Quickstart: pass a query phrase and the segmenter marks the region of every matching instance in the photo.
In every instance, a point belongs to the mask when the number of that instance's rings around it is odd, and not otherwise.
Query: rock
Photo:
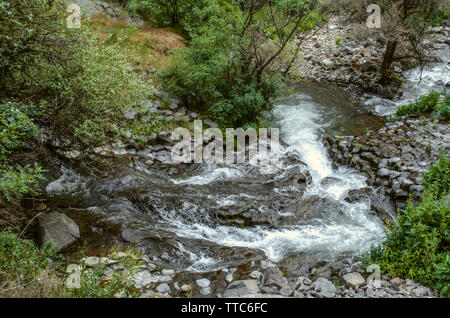
[[[167,283],[163,283],[163,284],[158,285],[156,289],[156,291],[162,294],[166,294],[170,293],[171,290],[169,285]]]
[[[99,264],[100,262],[100,258],[98,257],[88,257],[83,259],[85,265],[91,267],[92,267]]]
[[[41,238],[43,243],[49,242],[53,242],[57,246],[59,251],[63,250],[68,247],[74,243],[80,238],[80,234],[78,225],[71,219],[62,213],[56,212],[50,212],[42,215],[38,218]]]
[[[330,60],[329,59],[325,59],[321,61],[321,64],[328,69],[333,69],[335,68],[335,64]]]
[[[264,276],[262,275],[264,274],[259,271],[255,271],[251,272],[249,276],[250,278],[259,280],[261,276]]]
[[[319,277],[313,284],[314,291],[316,292],[318,296],[322,297],[331,298],[335,296],[336,294],[336,289],[332,282],[331,283],[328,279],[321,277]]]
[[[285,286],[281,288],[279,294],[280,292],[280,295],[288,297],[292,295],[294,291],[290,287],[286,285],[287,286]]]
[[[63,156],[67,158],[68,159],[76,159],[80,157],[81,153],[80,151],[76,150],[70,150],[72,151],[68,151],[62,152]]]
[[[279,268],[275,267],[276,268],[271,268],[266,271],[266,275],[264,283],[264,285],[277,288],[280,289],[286,286],[287,282]]]
[[[181,287],[181,291],[185,293],[187,293],[191,291],[192,289],[191,285],[185,284],[184,283]]]
[[[162,271],[161,269],[161,274],[167,276],[171,276],[175,274],[175,270],[169,269],[163,269]]]
[[[201,288],[200,290],[200,294],[202,294],[204,296],[210,295],[211,293],[211,288],[209,287],[204,287],[206,288]]]
[[[211,283],[210,280],[206,279],[207,278],[204,278],[196,280],[197,285],[201,288],[205,288],[210,286]]]
[[[171,276],[161,275],[162,276],[157,276],[158,278],[158,282],[165,283],[163,282],[168,282],[172,281],[172,277]]]
[[[362,66],[362,68],[361,68],[363,72],[371,72],[376,73],[378,71],[378,67],[375,63],[369,62],[365,62]]]
[[[377,173],[378,176],[381,177],[388,177],[390,175],[390,171],[388,169],[382,168],[383,169],[379,169]]]
[[[418,297],[422,297],[427,296],[428,292],[427,288],[423,287],[418,287],[413,290],[414,295]]]
[[[129,110],[125,110],[124,113],[124,117],[129,120],[134,120],[137,114],[137,112],[135,111]]]
[[[395,278],[390,281],[390,282],[395,285],[399,286],[402,285],[403,282],[402,279],[401,279],[398,277]]]
[[[256,280],[240,280],[232,283],[228,286],[224,293],[224,297],[227,298],[241,297],[249,295],[254,295],[258,294],[260,290],[258,286],[258,281]]]
[[[355,273],[350,273],[343,276],[343,278],[345,282],[348,287],[352,287],[355,289],[357,289],[364,284],[365,284],[365,280],[362,276],[361,274],[354,272]]]
[[[109,265],[118,263],[120,261],[116,260],[113,260],[106,257],[101,257],[99,261],[101,265],[102,264]]]
[[[352,49],[348,46],[343,46],[342,50],[346,53],[350,55],[353,55],[354,54],[354,50]]]
[[[149,270],[145,270],[143,271],[137,272],[137,273],[133,275],[133,278],[136,288],[140,289],[149,286],[150,284],[157,283],[158,281],[158,277],[153,277]]]
[[[261,263],[260,267],[265,270],[266,269],[268,269],[276,267],[276,265],[270,262],[269,262],[262,260]]]

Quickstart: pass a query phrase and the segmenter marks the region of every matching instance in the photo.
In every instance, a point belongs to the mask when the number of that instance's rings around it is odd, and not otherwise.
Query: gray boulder
[[[317,296],[321,297],[330,298],[335,297],[336,293],[336,289],[332,282],[331,282],[325,278],[321,277],[320,277],[313,283],[314,291],[316,292]]]
[[[285,278],[283,277],[282,273],[279,268],[275,267],[276,268],[271,268],[266,271],[266,278],[264,284],[264,285],[277,288],[280,289],[286,286],[287,282]]]
[[[260,290],[258,286],[258,281],[256,280],[240,280],[232,283],[228,286],[224,293],[224,297],[226,298],[243,297],[247,297],[250,295],[254,295],[258,294]]]
[[[60,251],[68,247],[77,241],[80,237],[79,228],[75,222],[64,214],[57,212],[50,212],[39,217],[39,226],[41,237],[43,243],[50,242],[57,246]]]

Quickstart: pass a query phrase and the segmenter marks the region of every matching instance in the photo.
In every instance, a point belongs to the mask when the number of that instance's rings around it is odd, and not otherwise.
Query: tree
[[[68,29],[63,24],[60,13],[65,11],[61,1],[49,0],[0,0],[0,98],[13,91],[17,92],[20,88],[27,89],[40,82],[36,70],[44,64],[55,65],[63,67],[67,64],[75,48],[76,38],[67,36]]]
[[[386,41],[386,50],[383,56],[383,60],[380,69],[381,79],[378,81],[383,84],[389,83],[392,79],[392,71],[391,66],[394,61],[398,61],[407,58],[415,58],[422,66],[424,58],[424,49],[422,43],[426,28],[428,24],[427,18],[437,10],[437,1],[433,0],[385,0],[384,4],[383,23],[384,27],[382,28]],[[399,44],[405,44],[409,46],[409,54],[403,55],[396,55]]]
[[[238,127],[258,122],[264,113],[273,107],[274,98],[278,96],[282,83],[280,73],[269,68],[302,29],[302,25],[311,19],[310,14],[317,4],[318,0],[236,0],[228,2],[235,8],[220,21],[216,20],[204,30],[202,34],[194,36],[189,49],[181,51],[175,64],[167,69],[163,74],[163,83],[170,92],[179,96],[188,106],[207,111],[223,124]]]

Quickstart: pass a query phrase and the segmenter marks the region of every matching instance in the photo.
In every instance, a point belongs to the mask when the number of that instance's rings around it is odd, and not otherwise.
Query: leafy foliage
[[[121,294],[121,297],[133,297],[137,296],[137,291],[134,285],[133,275],[137,272],[138,267],[142,264],[135,255],[136,253],[133,249],[129,249],[123,254],[127,255],[117,259],[118,263],[114,265],[117,268],[123,268],[123,271],[115,270],[109,278],[104,278],[111,269],[107,264],[100,263],[91,267],[87,267],[81,260],[80,264],[81,268],[80,284],[80,288],[64,288],[61,296],[73,298],[111,298],[116,297],[117,294]]]
[[[449,193],[450,189],[450,157],[444,155],[437,165],[433,166],[424,177],[425,185],[425,192],[422,202],[416,207],[410,202],[398,218],[398,222],[390,226],[387,235],[387,239],[379,246],[372,248],[371,252],[365,255],[364,261],[366,265],[374,263],[379,264],[383,270],[393,275],[413,279],[423,284],[440,290],[442,296],[450,297],[450,231],[449,227],[450,219]]]
[[[180,50],[171,66],[162,73],[162,84],[171,93],[181,98],[187,105],[196,110],[205,111],[219,121],[222,125],[233,126],[245,126],[259,121],[264,113],[271,110],[274,101],[283,85],[282,78],[278,72],[268,67],[279,58],[295,35],[301,32],[302,28],[308,29],[311,21],[318,21],[317,16],[310,14],[318,2],[313,0],[265,1],[252,0],[232,2],[235,7],[231,10],[221,7],[223,19],[214,20],[216,25],[210,25],[199,34],[193,34],[190,50]]]
[[[29,283],[33,280],[44,270],[49,266],[51,258],[55,257],[57,250],[48,244],[45,245],[41,248],[36,247],[32,241],[27,240],[23,240],[9,230],[0,232],[0,285],[2,285],[6,282],[15,282],[15,284],[23,285]]]
[[[433,91],[428,94],[419,97],[416,102],[398,108],[395,115],[395,118],[406,116],[416,115],[423,114],[429,115],[435,112],[439,112],[439,120],[445,121],[449,119],[450,98],[449,93],[442,97],[440,93]]]
[[[25,137],[36,136],[38,129],[34,123],[22,110],[25,105],[15,102],[7,102],[0,105],[0,160],[4,161],[10,152],[21,146],[22,139]]]
[[[38,84],[50,67],[59,74],[65,73],[67,64],[71,58],[71,54],[75,49],[76,35],[63,25],[62,13],[65,13],[64,1],[58,0],[54,1],[42,0],[0,0],[0,23],[2,27],[0,31],[0,100],[3,95],[14,94],[16,95],[28,90]],[[37,90],[32,91],[36,94]]]

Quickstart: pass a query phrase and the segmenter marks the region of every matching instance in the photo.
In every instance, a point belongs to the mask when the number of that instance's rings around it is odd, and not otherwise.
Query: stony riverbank
[[[275,264],[262,260],[254,270],[245,272],[236,268],[232,269],[224,269],[215,273],[191,274],[163,268],[151,263],[148,256],[144,256],[136,273],[131,278],[135,286],[140,292],[139,298],[170,297],[266,298],[396,298],[437,297],[437,293],[408,279],[406,280],[384,276],[377,280],[371,278],[369,273],[362,271],[360,262],[352,263],[351,257],[339,263],[328,264],[321,267],[312,269],[311,275],[293,277],[288,276]],[[117,265],[117,257],[127,256],[123,253],[116,253],[114,258],[100,257],[86,257],[82,261],[86,270],[101,263],[106,265],[102,279],[107,281],[117,273],[124,276],[124,268]],[[68,273],[82,269],[81,265],[73,264],[68,267]],[[120,299],[124,295],[118,294],[114,296]]]
[[[314,29],[310,35],[298,39],[302,44],[302,56],[303,62],[291,71],[295,74],[305,74],[309,80],[333,84],[374,94],[384,98],[394,98],[400,86],[401,82],[393,83],[388,86],[383,86],[377,83],[379,76],[378,71],[381,64],[385,50],[381,37],[375,31],[369,37],[361,37],[366,32],[358,32],[364,25],[347,22],[344,16],[331,18],[323,27]],[[450,28],[448,27],[428,28],[423,48],[427,51],[426,62],[440,62],[440,51],[448,49]],[[393,62],[393,69],[398,78],[402,79],[402,73],[411,67],[411,61],[406,60],[405,63]]]
[[[374,198],[373,207],[383,219],[395,213],[395,208],[403,209],[410,196],[416,202],[420,199],[423,192],[422,177],[429,167],[437,162],[441,151],[448,153],[450,149],[450,128],[448,124],[438,122],[431,119],[403,118],[397,121],[388,123],[378,131],[370,131],[366,134],[360,136],[330,137],[324,141],[329,151],[330,155],[337,164],[349,165],[366,175],[368,179],[368,185],[377,189],[375,193],[369,190],[365,193],[355,193],[356,196],[366,196]]]

